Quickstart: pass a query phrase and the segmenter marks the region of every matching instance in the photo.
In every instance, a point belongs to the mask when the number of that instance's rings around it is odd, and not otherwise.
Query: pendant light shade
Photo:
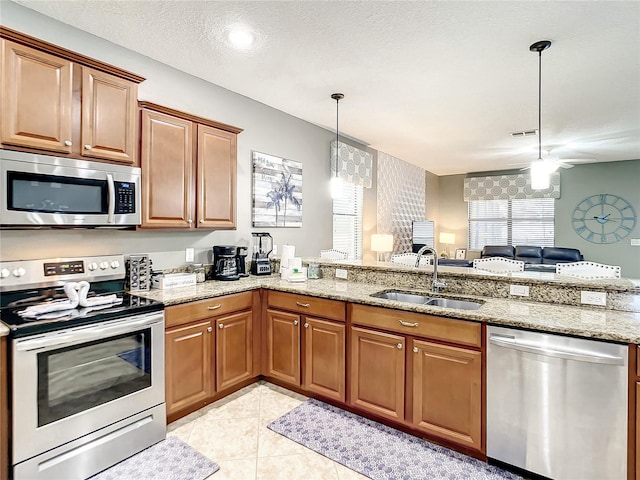
[[[554,169],[549,168],[548,162],[545,162],[542,158],[541,138],[542,134],[541,125],[541,64],[542,52],[551,46],[551,42],[547,40],[543,40],[535,43],[529,47],[530,51],[539,53],[539,70],[538,81],[539,85],[538,94],[538,157],[537,161],[532,162],[530,171],[531,179],[531,187],[535,190],[546,189],[550,187],[550,176]]]
[[[339,199],[342,195],[342,179],[340,179],[338,174],[339,168],[339,153],[340,149],[339,136],[339,101],[345,97],[342,93],[335,93],[331,95],[332,99],[336,100],[336,148],[335,169],[331,173],[330,185],[331,199]]]

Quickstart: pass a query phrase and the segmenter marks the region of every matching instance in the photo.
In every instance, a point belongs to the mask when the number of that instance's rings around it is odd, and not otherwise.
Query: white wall
[[[251,244],[251,231],[269,231],[277,244],[295,244],[300,255],[313,257],[320,249],[332,247],[332,207],[328,186],[330,176],[329,145],[334,133],[187,74],[11,2],[2,1],[2,25],[144,76],[146,80],[140,85],[138,98],[245,129],[238,137],[237,231],[96,231],[80,230],[0,231],[0,260],[30,259],[43,257],[119,253],[179,252],[188,247],[196,247],[197,261],[208,262],[207,253],[214,244]],[[252,193],[251,156],[253,150],[303,162],[303,228],[252,229],[251,224],[251,199]],[[183,255],[166,256],[157,254],[168,263],[183,263]],[[327,115],[333,115],[334,106],[327,91]]]

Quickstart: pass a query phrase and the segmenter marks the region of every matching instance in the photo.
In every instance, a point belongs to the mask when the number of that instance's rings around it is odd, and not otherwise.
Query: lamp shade
[[[532,162],[530,170],[531,188],[535,190],[548,189],[550,186],[550,169],[545,161],[540,160],[538,161]]]
[[[393,235],[389,234],[371,234],[371,250],[377,252],[389,252],[393,251]]]
[[[451,233],[444,233],[444,232],[439,234],[439,242],[442,244],[448,244],[452,245],[455,244],[455,234]]]

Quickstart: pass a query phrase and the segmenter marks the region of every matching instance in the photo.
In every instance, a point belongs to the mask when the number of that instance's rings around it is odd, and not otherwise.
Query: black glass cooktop
[[[122,291],[114,291],[114,285],[107,282],[103,285],[92,286],[92,291],[87,298],[92,298],[115,294],[118,300],[112,304],[93,307],[82,307],[61,311],[45,313],[34,318],[23,317],[18,313],[23,311],[30,306],[47,304],[67,298],[61,288],[37,289],[19,292],[3,293],[1,297],[0,319],[10,328],[10,336],[15,338],[63,329],[71,327],[116,319],[156,311],[164,310],[164,305],[160,302],[130,294]]]

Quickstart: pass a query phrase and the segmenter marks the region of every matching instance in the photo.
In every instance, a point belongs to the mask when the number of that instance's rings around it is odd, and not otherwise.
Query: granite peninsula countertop
[[[167,306],[263,288],[349,302],[486,323],[605,340],[640,344],[640,313],[609,310],[593,307],[580,307],[525,301],[518,299],[509,299],[465,296],[442,293],[437,296],[478,300],[484,303],[478,310],[462,310],[406,303],[371,297],[372,293],[390,289],[390,287],[376,284],[329,279],[308,280],[300,283],[292,283],[281,279],[278,274],[267,277],[250,277],[232,282],[208,281],[194,286],[165,290],[152,290],[148,292],[137,292],[138,295],[161,301]]]

